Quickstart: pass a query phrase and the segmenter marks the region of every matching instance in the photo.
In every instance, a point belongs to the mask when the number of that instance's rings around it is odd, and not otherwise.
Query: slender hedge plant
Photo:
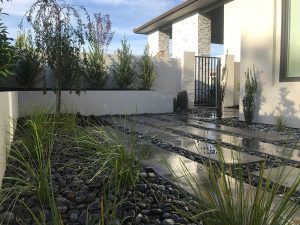
[[[138,63],[139,69],[140,69],[140,73],[138,75],[140,80],[140,84],[142,89],[150,90],[150,89],[155,81],[156,79],[156,74],[154,66],[154,64],[149,53],[149,46],[148,44],[145,48],[144,53],[142,57]]]
[[[133,56],[131,49],[130,51],[130,46],[128,43],[127,39],[124,37],[121,41],[121,49],[118,49],[117,52],[118,62],[117,62],[112,65],[112,70],[115,77],[115,81],[118,88],[123,89],[127,89],[132,87],[134,83],[136,77],[136,73],[134,69],[133,62],[134,57]]]
[[[248,68],[247,72],[245,74],[246,79],[245,82],[245,95],[242,102],[243,104],[243,110],[246,124],[249,125],[251,125],[254,118],[256,96],[256,94],[258,87],[257,78],[257,73],[255,69],[255,67],[253,67],[253,70],[252,70]]]

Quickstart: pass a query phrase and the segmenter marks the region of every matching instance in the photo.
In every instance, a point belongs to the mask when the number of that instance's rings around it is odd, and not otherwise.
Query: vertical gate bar
[[[221,59],[219,59],[218,62],[218,82],[219,90],[220,92],[221,84],[221,79],[220,75],[222,74],[220,74],[221,70],[220,72],[221,64]]]
[[[197,57],[197,81],[196,86],[197,84],[196,88],[197,86],[197,105],[199,105],[199,82],[200,76],[199,72],[200,74],[199,61],[199,57]]]
[[[208,68],[209,64],[209,59],[210,61],[209,57],[207,57],[206,66],[206,101],[208,105],[209,103],[209,99],[208,101],[209,97],[209,66]]]
[[[214,68],[214,59],[215,61],[214,57],[211,61],[211,74],[210,81],[211,95],[210,102],[211,100],[211,105],[214,106],[214,102],[213,98],[214,99],[213,84]]]
[[[198,84],[197,82],[198,88],[197,86],[198,92],[198,105],[200,105],[200,82],[201,84],[200,79],[201,67],[201,63],[200,59],[201,59],[199,55],[198,57]]]
[[[213,105],[214,91],[214,85],[213,87],[214,77],[214,67],[213,69],[214,58],[212,58],[211,61],[211,76],[212,74],[211,79],[211,87],[210,85],[211,89],[211,97],[210,101],[211,101],[210,103],[212,107]]]
[[[217,65],[217,61],[215,58],[214,63],[214,106],[216,106],[217,98],[217,90],[218,92],[217,87],[216,83],[217,85],[217,78],[218,80],[217,75],[217,68],[216,70]]]
[[[211,90],[211,83],[210,85],[211,79],[211,65],[210,67],[211,62],[211,58],[209,58],[208,67],[208,102],[210,106],[211,93],[210,88]]]
[[[206,74],[205,67],[206,58],[204,56],[203,61],[203,93],[202,98],[203,100],[203,104],[205,104],[205,87],[206,89],[205,84],[205,78]]]
[[[203,61],[204,60],[202,56],[201,58],[201,94],[200,98],[201,100],[201,104],[203,104],[203,93],[204,95],[203,86],[203,82],[204,84],[203,79],[203,68],[204,70]]]
[[[205,102],[207,105],[207,59],[209,58],[205,57]]]
[[[196,106],[196,99],[197,89],[196,85],[197,79],[197,58],[195,55],[195,69],[194,67],[195,72],[194,83],[195,81],[194,86],[195,84],[195,88],[194,91],[195,89],[194,98],[194,106]]]
[[[197,57],[197,70],[198,68],[197,76],[198,80],[197,78],[197,104],[199,107],[199,87],[200,73],[200,59],[201,58]]]

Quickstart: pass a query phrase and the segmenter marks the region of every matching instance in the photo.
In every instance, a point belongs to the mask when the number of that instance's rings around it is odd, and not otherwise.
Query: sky
[[[65,0],[67,3],[77,5],[83,5],[92,16],[95,13],[109,14],[111,18],[113,30],[115,31],[114,37],[108,50],[109,53],[114,53],[120,45],[120,41],[125,35],[129,41],[131,49],[135,55],[141,55],[147,42],[147,35],[133,34],[133,29],[139,26],[179,4],[183,2],[183,0]],[[2,7],[4,12],[9,14],[9,16],[2,16],[3,21],[8,28],[9,35],[13,38],[16,37],[17,31],[19,30],[18,26],[22,18],[25,13],[36,0],[12,0],[9,2],[0,3],[0,7]]]

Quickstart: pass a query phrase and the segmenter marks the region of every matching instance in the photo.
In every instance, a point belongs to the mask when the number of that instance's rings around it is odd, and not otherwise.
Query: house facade
[[[195,56],[209,56],[211,43],[224,44],[224,49],[232,59],[228,92],[233,93],[233,104],[240,103],[240,120],[244,120],[242,106],[242,100],[244,96],[245,70],[255,68],[259,85],[256,102],[255,122],[271,124],[275,124],[275,115],[280,113],[284,114],[288,127],[300,127],[300,29],[299,22],[300,0],[235,0],[231,1],[199,0],[188,0],[158,17],[135,29],[134,32],[148,35],[149,45],[154,55],[170,56],[183,59],[184,52],[194,52]]]
[[[244,77],[244,72],[254,64],[258,73],[259,88],[257,100],[256,121],[262,123],[275,124],[274,114],[277,114],[282,111],[289,127],[300,127],[300,97],[299,93],[300,85],[300,28],[299,24],[300,20],[299,12],[300,8],[300,1],[296,0],[253,0],[249,1],[245,0],[235,0],[224,5],[224,43],[225,49],[230,49],[230,54],[234,54],[240,61],[241,85],[241,94],[240,99],[243,99]],[[240,106],[240,119],[243,120],[242,108]]]

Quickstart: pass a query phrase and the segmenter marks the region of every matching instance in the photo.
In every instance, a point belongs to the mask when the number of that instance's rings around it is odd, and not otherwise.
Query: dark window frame
[[[280,82],[299,82],[300,80],[300,70],[299,73],[299,77],[288,77],[287,75],[288,49],[288,45],[290,29],[290,0],[283,0],[282,3],[282,9],[281,38],[281,47],[280,66],[280,76],[279,78]]]

